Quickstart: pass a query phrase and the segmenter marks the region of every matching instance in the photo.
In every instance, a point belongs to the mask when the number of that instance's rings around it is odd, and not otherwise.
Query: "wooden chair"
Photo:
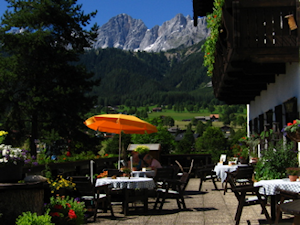
[[[174,168],[172,167],[165,167],[161,168],[157,168],[154,176],[153,179],[156,184],[157,187],[160,187],[164,181],[164,180],[168,179],[169,180],[174,178]]]
[[[103,211],[106,212],[109,208],[111,212],[111,216],[114,217],[114,215],[111,203],[110,196],[110,190],[108,186],[109,185],[106,185],[95,187],[94,186],[91,182],[90,178],[85,176],[73,176],[67,178],[76,184],[76,192],[74,193],[75,197],[77,197],[81,199],[81,201],[85,202],[85,205],[87,209],[87,217],[89,217],[93,216],[95,222],[98,211],[101,207],[102,206]]]
[[[265,206],[266,204],[266,199],[263,199],[263,198],[259,192],[259,190],[260,186],[254,186],[250,184],[246,185],[241,185],[237,186],[236,183],[234,175],[232,173],[228,173],[227,176],[227,182],[231,185],[231,189],[234,193],[239,203],[237,209],[235,217],[236,225],[238,225],[239,224],[242,212],[244,206],[248,206],[252,205],[259,204],[261,205],[262,211],[265,215],[270,225],[271,224],[272,224],[270,217],[267,211]]]
[[[245,184],[253,185],[253,184],[254,166],[239,166],[237,169],[237,170],[231,172],[227,172],[227,174],[229,173],[233,176],[234,180],[235,183],[241,185],[247,185]],[[227,191],[227,186],[228,182],[226,178],[225,182],[224,192],[224,196]]]
[[[157,188],[156,193],[157,191],[157,197],[153,209],[155,210],[158,204],[160,203],[159,210],[160,211],[161,211],[165,202],[166,198],[175,198],[179,209],[186,209],[186,207],[184,199],[184,195],[185,189],[189,180],[190,174],[184,171],[180,179],[181,180],[171,179],[165,179],[163,182],[162,186],[163,187]]]
[[[218,188],[215,181],[217,179],[217,175],[216,174],[213,170],[215,166],[214,164],[211,164],[204,166],[198,169],[197,174],[197,175],[200,179],[199,189],[199,193],[200,191],[201,193],[202,183],[207,180],[212,180],[213,183],[216,190],[218,190]]]
[[[277,225],[280,220],[281,220],[282,216],[282,212],[280,206],[285,203],[289,201],[293,201],[297,199],[300,199],[300,196],[298,192],[294,192],[280,189],[277,190],[280,192],[280,198],[278,203],[276,207],[276,217],[275,224]]]

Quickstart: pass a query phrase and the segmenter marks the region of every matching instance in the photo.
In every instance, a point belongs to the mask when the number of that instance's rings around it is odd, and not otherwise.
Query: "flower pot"
[[[298,131],[294,131],[296,132],[287,132],[287,134],[288,138],[289,138],[294,141],[299,142],[300,142],[300,132]]]
[[[15,183],[22,179],[22,173],[23,165],[21,164],[16,164],[18,165],[12,164],[6,164],[8,165],[0,166],[0,183]]]
[[[296,175],[289,175],[289,178],[291,182],[293,182],[297,180],[298,176]]]

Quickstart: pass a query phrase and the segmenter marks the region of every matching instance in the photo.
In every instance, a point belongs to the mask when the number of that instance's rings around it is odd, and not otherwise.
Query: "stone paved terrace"
[[[161,213],[153,210],[154,198],[149,198],[149,210],[146,214],[139,210],[131,210],[128,216],[125,217],[121,212],[121,205],[114,205],[113,208],[116,218],[112,219],[110,216],[110,210],[106,213],[99,213],[96,222],[89,222],[87,223],[93,225],[104,224],[108,225],[119,224],[158,225],[165,224],[171,225],[175,224],[182,225],[196,224],[201,225],[227,225],[235,224],[234,217],[238,202],[233,192],[229,190],[224,196],[221,182],[217,182],[219,191],[212,189],[214,188],[213,183],[209,181],[203,182],[202,191],[201,193],[198,192],[199,184],[199,178],[191,178],[186,189],[185,201],[188,209],[185,211],[179,211],[175,199],[168,199],[165,204]],[[260,205],[250,206],[244,207],[242,214],[240,225],[250,225],[267,224],[264,214],[261,214],[261,209]],[[283,225],[292,224],[292,216],[288,215],[284,215],[282,221],[278,224]],[[267,206],[267,209],[270,215],[270,206]]]

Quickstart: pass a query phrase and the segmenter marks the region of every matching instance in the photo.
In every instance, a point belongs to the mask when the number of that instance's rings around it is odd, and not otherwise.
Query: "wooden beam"
[[[278,7],[295,6],[296,4],[296,0],[250,0],[239,0],[239,6],[242,8],[248,8],[265,7]]]

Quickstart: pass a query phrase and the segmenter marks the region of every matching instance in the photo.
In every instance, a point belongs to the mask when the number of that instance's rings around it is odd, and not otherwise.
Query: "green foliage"
[[[63,0],[58,2],[53,0],[39,1],[16,1],[8,0],[8,6],[11,10],[6,11],[1,19],[0,30],[0,52],[5,54],[0,54],[0,87],[1,93],[0,98],[1,108],[1,119],[6,130],[18,130],[17,134],[9,132],[9,137],[13,146],[18,141],[22,141],[30,135],[30,146],[32,155],[36,155],[36,146],[34,141],[40,137],[43,130],[55,130],[61,137],[71,140],[74,130],[79,130],[82,120],[82,115],[90,110],[94,104],[94,98],[86,95],[98,81],[92,80],[93,74],[86,71],[85,67],[73,64],[79,60],[79,55],[83,53],[85,48],[89,46],[96,36],[97,25],[93,27],[90,31],[84,30],[81,25],[87,24],[96,13],[84,14],[81,10],[81,6],[76,5],[76,1]],[[23,32],[9,32],[16,29]]]
[[[18,217],[16,221],[16,225],[54,225],[54,223],[51,223],[51,217],[49,214],[49,210],[43,215],[39,215],[39,216],[35,213],[29,212],[31,211],[24,212]]]
[[[224,151],[227,147],[227,142],[222,131],[221,132],[220,128],[214,127],[209,127],[204,131],[203,135],[196,140],[196,151],[199,152],[206,152],[211,154],[213,162],[218,162],[220,155],[220,154],[224,153]]]
[[[207,28],[210,28],[210,35],[206,40],[204,46],[205,55],[204,56],[204,64],[207,68],[207,74],[208,76],[212,76],[213,72],[213,68],[215,61],[216,42],[217,42],[219,35],[219,28],[221,24],[222,14],[222,7],[224,3],[224,0],[214,0],[214,4],[213,11],[211,14],[207,15]]]
[[[150,151],[149,147],[148,147],[144,145],[139,145],[133,150],[139,153],[140,154],[144,154],[149,152]]]
[[[284,128],[284,132],[287,132],[292,133],[300,130],[300,120],[297,120],[297,119],[292,122],[294,123],[288,123],[286,127]]]
[[[190,126],[189,125],[182,139],[177,145],[176,152],[177,153],[188,154],[194,151],[195,139],[192,131]]]
[[[81,62],[85,64],[90,71],[94,72],[97,79],[101,78],[101,82],[99,86],[95,87],[91,93],[99,96],[98,103],[102,105],[107,105],[103,102],[107,101],[109,105],[118,105],[123,104],[127,106],[139,106],[154,103],[161,105],[170,104],[174,104],[180,102],[192,101],[192,104],[203,101],[209,102],[214,98],[212,88],[205,85],[210,82],[210,78],[206,74],[206,68],[202,66],[203,54],[200,50],[203,43],[203,41],[191,47],[186,51],[178,50],[174,53],[155,53],[123,51],[119,49],[100,49],[88,51],[81,57]]]
[[[290,168],[286,168],[286,171],[287,175],[293,175],[293,176],[297,175],[298,177],[300,170],[300,168],[298,167],[288,167]]]
[[[286,168],[293,167],[297,167],[298,163],[297,156],[297,152],[293,150],[293,143],[288,143],[284,144],[283,141],[279,141],[276,145],[270,145],[266,150],[261,153],[262,155],[261,159],[257,163],[255,169],[255,176],[256,180],[262,180],[279,179],[287,177]]]
[[[150,119],[148,122],[152,124],[157,126],[158,133],[146,134],[132,134],[132,138],[131,141],[135,144],[141,144],[156,143],[160,143],[161,145],[161,154],[168,154],[173,150],[175,149],[175,143],[173,135],[162,125],[162,120],[159,118],[153,118],[155,119]]]
[[[113,138],[106,141],[105,141],[102,149],[101,150],[107,154],[119,154],[119,134],[117,134],[113,136]],[[128,146],[131,142],[131,134],[126,134],[122,133],[121,136],[121,149],[125,149],[126,150]],[[105,146],[107,147],[104,148],[104,146]]]

